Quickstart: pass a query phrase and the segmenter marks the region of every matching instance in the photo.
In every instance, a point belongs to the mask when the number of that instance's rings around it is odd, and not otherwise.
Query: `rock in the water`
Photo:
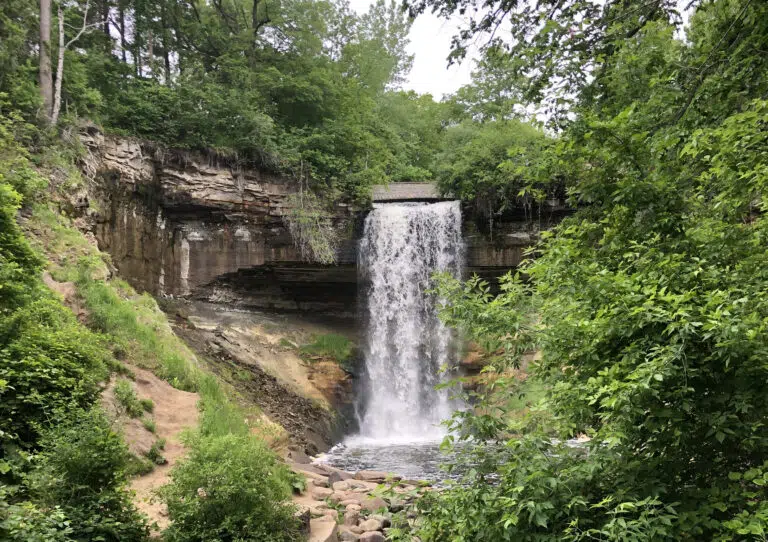
[[[359,471],[355,474],[354,478],[358,480],[368,481],[369,482],[382,483],[388,480],[399,481],[401,477],[393,474],[384,472],[376,471],[370,471],[362,470],[364,471]]]
[[[381,521],[377,519],[370,518],[360,523],[360,527],[365,531],[379,531],[383,529],[383,525]]]
[[[321,501],[329,497],[334,493],[332,489],[328,488],[318,487],[312,488],[311,494],[312,498],[316,500]]]
[[[360,536],[359,541],[362,542],[386,542],[386,539],[383,534],[377,531],[372,531],[370,532],[365,532]]]

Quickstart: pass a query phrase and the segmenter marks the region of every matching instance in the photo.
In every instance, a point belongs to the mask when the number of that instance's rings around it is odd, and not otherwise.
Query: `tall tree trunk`
[[[109,18],[110,10],[110,4],[109,0],[103,0],[101,6],[101,14],[103,29],[103,31],[107,39],[107,53],[112,53],[112,42],[110,30],[110,22]]]
[[[53,83],[51,67],[51,46],[50,42],[51,30],[51,0],[40,0],[40,23],[39,28],[40,32],[39,73],[39,87],[40,93],[43,103],[43,111],[45,120],[50,123],[53,106]]]
[[[124,2],[120,1],[118,7],[119,27],[120,37],[121,55],[123,64],[127,63],[127,51],[125,35],[126,30],[125,19],[125,13],[123,3]]]
[[[53,109],[51,117],[51,124],[56,126],[59,117],[61,106],[61,95],[64,70],[64,56],[66,48],[65,41],[64,15],[60,2],[57,10],[58,20],[58,25],[59,41],[55,87],[55,92],[53,104]]]
[[[167,21],[165,3],[161,4],[161,20],[162,32],[161,41],[163,51],[164,65],[165,84],[170,86],[171,76],[170,52],[169,50],[170,44],[168,23]]]

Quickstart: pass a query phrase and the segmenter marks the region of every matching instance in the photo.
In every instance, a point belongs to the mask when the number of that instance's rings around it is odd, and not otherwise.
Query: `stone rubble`
[[[309,516],[309,542],[386,542],[386,530],[391,526],[392,514],[400,511],[422,493],[432,488],[419,481],[405,480],[398,476],[383,472],[361,471],[353,474],[322,464],[302,464],[289,462],[289,467],[306,479],[306,490],[293,498],[302,518]]]

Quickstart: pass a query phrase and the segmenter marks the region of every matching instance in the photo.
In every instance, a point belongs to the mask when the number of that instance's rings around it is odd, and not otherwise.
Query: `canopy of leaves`
[[[571,104],[566,115],[552,115],[563,134],[530,168],[528,178],[566,173],[570,200],[576,212],[542,240],[534,259],[525,266],[526,282],[508,276],[497,299],[476,282],[463,285],[444,278],[441,291],[449,301],[443,316],[474,338],[504,349],[506,363],[514,365],[522,352],[534,345],[542,355],[529,369],[549,390],[545,406],[555,416],[551,430],[561,439],[587,433],[592,439],[581,452],[553,443],[535,427],[520,426],[496,407],[515,388],[490,386],[482,409],[457,416],[457,429],[480,440],[467,484],[431,497],[420,506],[425,516],[419,532],[423,540],[750,540],[764,538],[768,528],[766,473],[768,469],[768,403],[764,389],[768,373],[768,289],[765,206],[768,177],[768,68],[763,48],[768,41],[768,7],[749,0],[718,0],[695,6],[683,41],[670,8],[662,2],[541,2],[524,12],[516,3],[489,3],[469,31],[476,32],[506,12],[514,39],[505,44],[529,80],[528,96],[555,100],[565,88]],[[481,443],[507,437],[511,432],[522,434],[500,447]],[[453,11],[469,4],[435,2],[439,10]]]

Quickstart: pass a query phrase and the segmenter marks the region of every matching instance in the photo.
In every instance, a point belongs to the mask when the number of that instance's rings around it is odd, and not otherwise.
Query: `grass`
[[[327,358],[331,358],[342,364],[349,360],[353,352],[354,344],[346,337],[342,335],[331,333],[326,334],[314,335],[312,343],[302,346],[300,352],[308,356],[318,356]]]
[[[138,294],[123,280],[109,278],[108,256],[102,253],[67,219],[46,206],[39,205],[24,225],[27,234],[49,262],[48,269],[56,280],[74,282],[90,328],[99,333],[116,358],[149,370],[178,389],[199,393],[201,414],[198,435],[214,438],[229,434],[255,434],[269,443],[280,443],[286,438],[284,429],[266,420],[256,405],[246,403],[234,388],[203,368],[187,345],[176,336],[156,301],[148,294]],[[154,405],[149,399],[139,400],[129,381],[122,379],[119,383],[123,399],[137,418],[154,409]],[[145,458],[134,458],[128,468],[132,474],[148,473]],[[154,427],[154,421],[142,418],[146,428]],[[249,374],[241,373],[239,380],[251,379]]]
[[[144,427],[146,429],[152,433],[156,433],[156,424],[154,420],[150,418],[144,416],[141,420]]]
[[[154,463],[145,457],[141,457],[131,453],[129,455],[125,470],[128,477],[141,476],[150,473],[154,468]]]
[[[115,397],[118,403],[131,418],[137,418],[143,415],[144,410],[140,401],[139,401],[131,384],[127,379],[119,379],[116,384],[114,391]]]
[[[167,463],[167,459],[162,455],[162,452],[165,448],[166,443],[165,439],[162,438],[155,441],[150,448],[146,453],[147,459],[156,465],[162,465]]]

